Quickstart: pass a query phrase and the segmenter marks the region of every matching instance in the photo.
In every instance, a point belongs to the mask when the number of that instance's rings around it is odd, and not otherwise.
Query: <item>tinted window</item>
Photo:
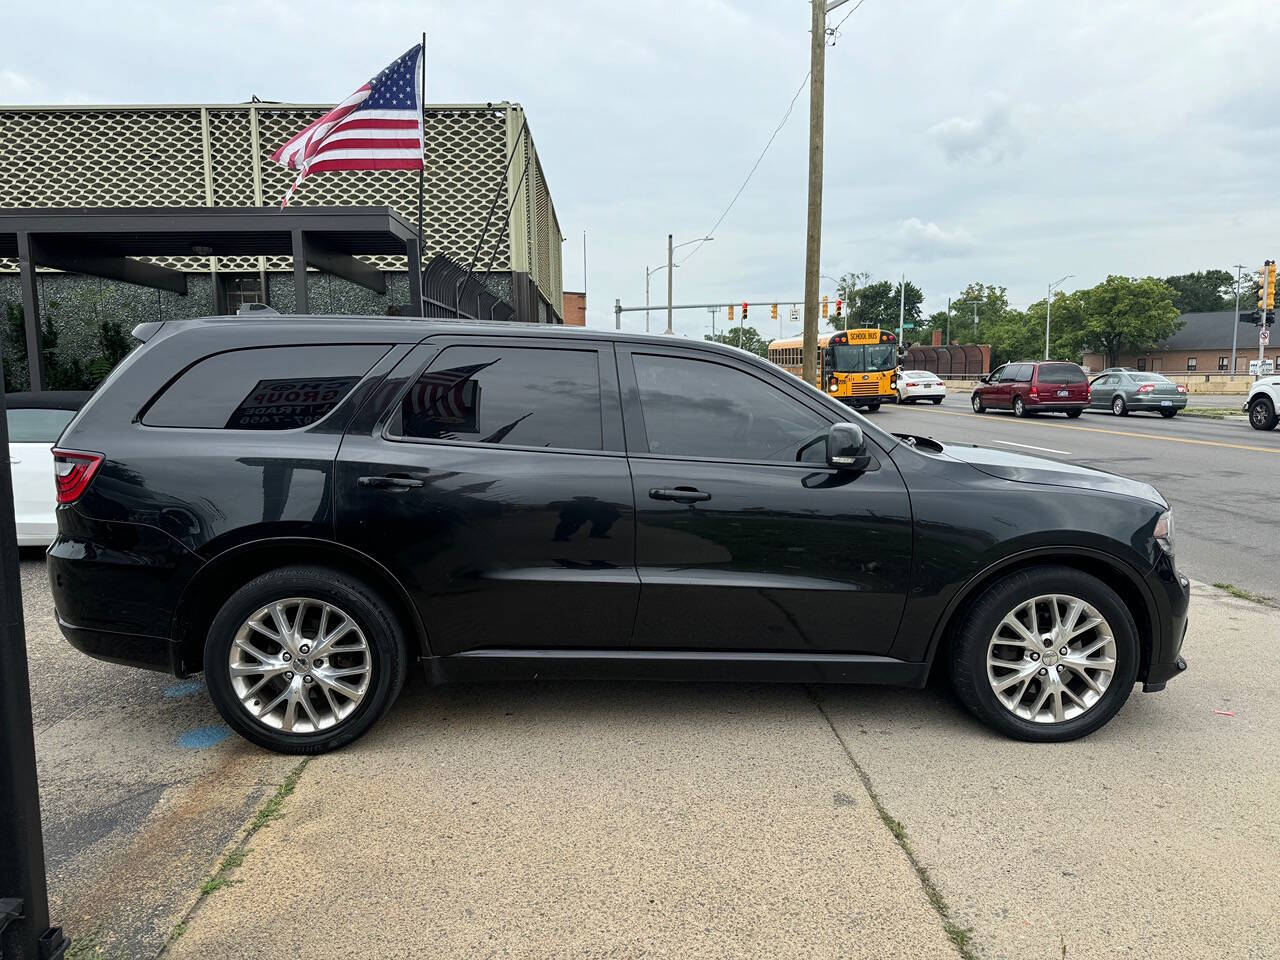
[[[74,410],[52,409],[28,409],[10,409],[6,411],[9,441],[14,443],[23,442],[54,443],[75,414]]]
[[[1140,383],[1164,383],[1171,382],[1166,378],[1157,374],[1130,374],[1129,377],[1132,381]]]
[[[829,422],[767,382],[735,368],[708,361],[663,356],[634,355],[634,365],[650,452],[656,454],[730,459],[795,461],[802,445],[827,432]]]
[[[189,368],[156,399],[141,420],[149,426],[265,430],[282,430],[308,426],[328,414],[388,349],[383,345],[316,346],[250,348],[210,356]]]
[[[1013,382],[1016,378],[1016,373],[1018,368],[1018,364],[1010,364],[1000,368],[998,380],[1002,383],[1009,382]]]
[[[1044,384],[1062,384],[1083,383],[1087,381],[1082,369],[1078,365],[1070,363],[1043,363],[1039,365],[1038,382]]]
[[[1034,369],[1034,365],[1029,363],[1018,364],[1015,370],[1015,380],[1018,382],[1030,382]]]
[[[598,358],[595,351],[484,346],[449,346],[438,355],[402,400],[392,432],[414,438],[591,450],[602,449],[602,422]]]

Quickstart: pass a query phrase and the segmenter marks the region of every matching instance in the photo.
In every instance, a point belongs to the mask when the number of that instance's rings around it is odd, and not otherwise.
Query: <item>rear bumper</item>
[[[1130,411],[1157,411],[1163,409],[1183,410],[1187,405],[1187,398],[1184,394],[1176,398],[1162,398],[1150,400],[1136,400],[1128,404]],[[1164,401],[1169,401],[1169,405],[1165,406]]]
[[[1086,410],[1089,406],[1089,401],[1026,401],[1026,409],[1030,412],[1066,412],[1076,410]]]
[[[58,616],[58,626],[64,636],[74,648],[94,658],[108,662],[174,674],[179,677],[187,676],[187,671],[181,662],[179,645],[166,638],[85,628],[73,625]]]

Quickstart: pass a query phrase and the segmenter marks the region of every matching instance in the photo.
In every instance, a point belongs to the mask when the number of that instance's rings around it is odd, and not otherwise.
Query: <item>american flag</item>
[[[422,63],[422,44],[417,44],[345,100],[290,139],[272,155],[272,161],[298,171],[298,176],[280,204],[284,208],[304,178],[313,173],[337,170],[421,169],[423,165],[422,105],[419,98]]]

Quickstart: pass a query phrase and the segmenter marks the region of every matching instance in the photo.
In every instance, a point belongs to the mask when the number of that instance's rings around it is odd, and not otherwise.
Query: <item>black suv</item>
[[[1026,740],[1070,740],[1105,724],[1140,680],[1152,691],[1180,671],[1189,583],[1175,571],[1170,512],[1155,488],[1119,476],[1021,455],[886,433],[779,368],[741,351],[705,343],[562,328],[377,318],[225,318],[140,325],[140,341],[67,428],[56,451],[59,535],[47,558],[61,628],[72,644],[95,657],[186,675],[201,670],[225,721],[250,740],[279,751],[318,752],[351,742],[389,708],[414,660],[433,681],[519,676],[618,675],[923,685],[935,667],[949,674],[964,704],[993,727]]]

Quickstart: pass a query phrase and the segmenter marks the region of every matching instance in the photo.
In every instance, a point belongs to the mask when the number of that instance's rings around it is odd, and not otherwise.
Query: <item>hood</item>
[[[1001,450],[969,445],[945,444],[943,453],[953,459],[967,463],[975,469],[990,476],[1009,481],[1088,489],[1109,492],[1154,502],[1167,508],[1168,504],[1156,489],[1150,484],[1092,468]]]

